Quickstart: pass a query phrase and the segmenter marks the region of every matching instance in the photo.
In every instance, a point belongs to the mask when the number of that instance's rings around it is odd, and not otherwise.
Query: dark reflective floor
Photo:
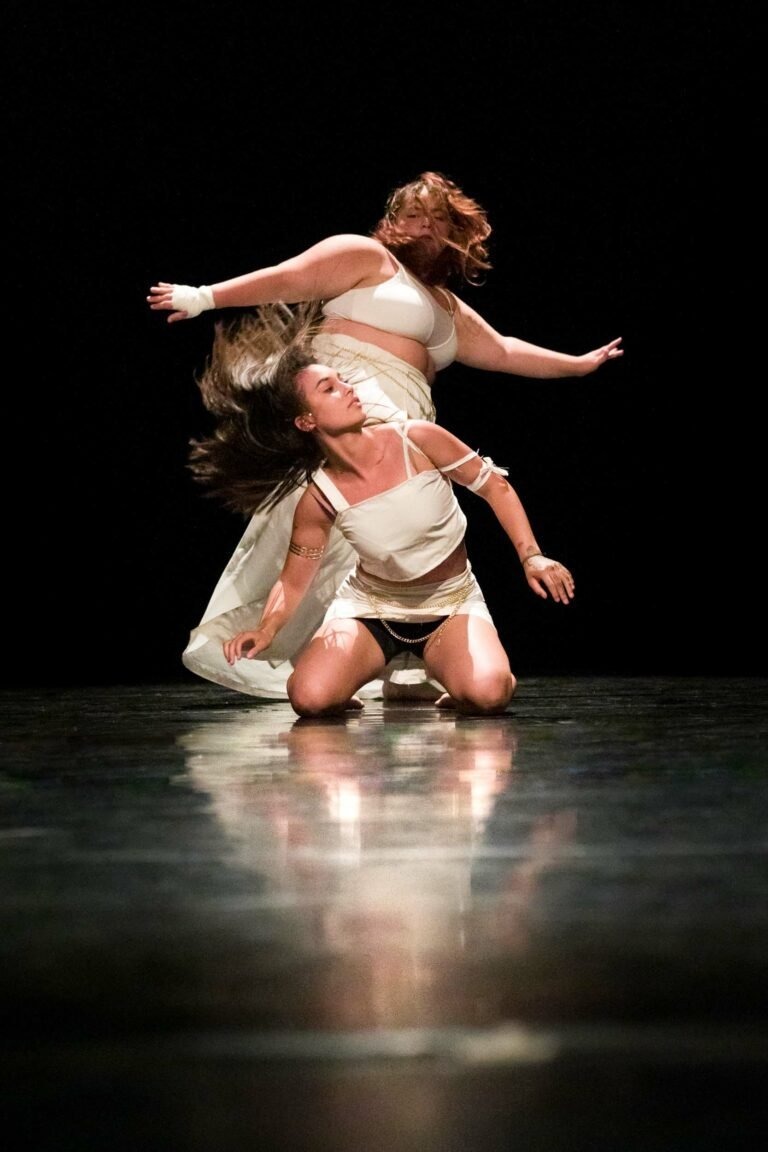
[[[167,1152],[566,1152],[727,1152],[765,1147],[768,1058],[767,680],[585,679],[524,681],[505,717],[468,720],[424,706],[368,705],[345,721],[298,721],[286,703],[259,703],[205,683],[3,693],[0,967],[3,1011],[5,1124],[29,1152]]]

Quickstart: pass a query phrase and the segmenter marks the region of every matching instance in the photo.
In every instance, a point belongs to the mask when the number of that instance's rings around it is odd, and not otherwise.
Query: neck
[[[363,427],[332,434],[318,431],[317,435],[330,470],[342,472],[352,472],[362,475],[380,463],[382,456],[382,448],[375,433],[369,427]]]

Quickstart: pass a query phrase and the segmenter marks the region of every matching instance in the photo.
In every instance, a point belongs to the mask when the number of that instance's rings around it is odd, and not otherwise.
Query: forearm
[[[504,338],[504,348],[503,365],[498,370],[512,374],[532,378],[549,379],[581,376],[588,370],[582,357],[567,354],[544,348],[510,336]]]
[[[280,301],[286,303],[294,303],[311,298],[310,284],[302,282],[302,278],[289,274],[279,266],[273,266],[210,285],[213,295],[215,308],[250,307]]]
[[[367,237],[352,235],[337,235],[322,240],[305,251],[271,266],[211,285],[217,307],[252,306],[279,301],[289,303],[326,299],[339,294],[356,285],[360,279],[381,274],[388,267],[390,258],[382,246]]]
[[[193,318],[212,308],[252,307],[280,302],[292,304],[329,299],[342,293],[368,277],[380,276],[388,270],[392,258],[380,244],[367,237],[352,235],[339,235],[321,241],[304,252],[274,265],[209,285],[196,287],[163,281],[151,287],[147,300],[152,310],[169,312],[167,323]]]
[[[457,360],[461,363],[484,370],[540,379],[582,377],[594,371],[606,362],[623,356],[620,337],[602,346],[580,355],[574,355],[539,346],[513,336],[502,335],[473,310],[461,303],[457,315],[458,350]]]
[[[268,636],[270,644],[279,631],[291,618],[309,589],[320,566],[330,532],[330,523],[308,488],[301,497],[295,509],[288,551],[281,571],[266,600],[258,630]]]
[[[267,598],[257,630],[268,636],[270,644],[280,630],[289,622],[303,598],[304,590],[280,577],[273,586]]]
[[[521,500],[512,486],[502,476],[492,475],[478,493],[491,507],[498,521],[514,547],[521,564],[530,556],[541,554],[541,549],[537,541]]]
[[[544,556],[535,537],[522,504],[514,489],[501,477],[494,475],[479,491],[486,499],[516,550],[526,581],[534,593],[543,599],[551,598],[555,603],[568,604],[574,596],[575,586],[572,574],[560,562]]]

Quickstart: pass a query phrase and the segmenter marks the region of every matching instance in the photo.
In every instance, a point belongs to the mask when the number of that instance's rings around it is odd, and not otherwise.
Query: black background
[[[392,188],[431,168],[445,172],[485,206],[490,216],[492,269],[483,287],[461,292],[499,330],[557,350],[581,353],[621,335],[625,356],[583,380],[536,381],[451,367],[439,375],[434,394],[440,422],[509,469],[544,549],[572,567],[578,598],[567,608],[539,602],[526,587],[512,549],[480,500],[468,504],[470,555],[518,674],[763,674],[762,329],[751,324],[741,298],[756,256],[747,195],[752,154],[749,45],[758,34],[737,9],[705,2],[650,5],[531,3],[392,6],[341,3],[304,12],[287,5],[185,4],[137,13],[108,5],[74,5],[44,14],[27,5],[7,8],[7,179],[13,191],[7,231],[6,378],[6,678],[8,685],[127,682],[186,677],[178,656],[244,526],[193,484],[185,466],[188,440],[207,426],[193,379],[210,346],[215,314],[170,327],[144,303],[150,285],[160,280],[207,284],[280,260],[335,232],[369,232]]]

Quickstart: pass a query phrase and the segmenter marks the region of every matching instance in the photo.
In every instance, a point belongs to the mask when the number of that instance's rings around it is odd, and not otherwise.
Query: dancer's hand
[[[577,357],[581,370],[578,374],[585,375],[592,373],[607,361],[623,357],[624,350],[619,347],[622,338],[618,338],[605,345],[581,356]]]
[[[216,308],[211,287],[205,286],[195,287],[164,282],[160,282],[150,288],[150,294],[147,298],[151,310],[161,310],[172,311],[167,319],[168,323],[196,317],[203,311]]]
[[[270,646],[274,638],[272,633],[264,629],[255,629],[241,632],[222,644],[226,661],[232,666],[239,658],[251,659]]]
[[[575,583],[571,572],[559,562],[539,554],[524,558],[523,568],[526,579],[532,590],[539,596],[546,599],[550,596],[554,601],[567,604],[572,600],[575,594]]]

